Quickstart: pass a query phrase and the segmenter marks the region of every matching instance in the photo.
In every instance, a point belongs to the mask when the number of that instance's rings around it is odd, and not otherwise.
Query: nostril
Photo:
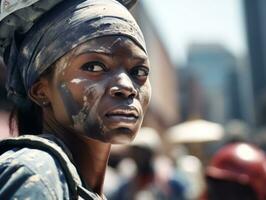
[[[115,95],[117,97],[121,97],[126,96],[121,92],[116,92]]]
[[[137,95],[134,93],[131,94],[127,97],[130,99],[135,99],[133,98]]]

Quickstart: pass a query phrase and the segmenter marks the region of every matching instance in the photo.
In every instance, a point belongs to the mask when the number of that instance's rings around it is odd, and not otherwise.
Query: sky
[[[237,56],[245,54],[247,49],[244,20],[244,15],[242,5],[242,0],[139,0],[146,8],[149,15],[152,19],[169,53],[171,60],[175,63],[184,63],[186,60],[186,53],[188,44],[195,42],[200,43],[218,43],[222,44],[230,51]]]

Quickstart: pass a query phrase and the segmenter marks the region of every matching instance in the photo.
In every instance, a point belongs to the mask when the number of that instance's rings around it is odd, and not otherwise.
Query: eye
[[[100,62],[94,61],[93,62],[89,62],[84,64],[85,65],[82,65],[81,69],[86,71],[93,72],[98,72],[105,71],[105,69],[106,69],[104,64]]]
[[[138,78],[144,78],[144,77],[146,78],[149,74],[149,68],[142,66],[136,66],[138,67],[134,67],[131,71],[131,75],[132,75]]]

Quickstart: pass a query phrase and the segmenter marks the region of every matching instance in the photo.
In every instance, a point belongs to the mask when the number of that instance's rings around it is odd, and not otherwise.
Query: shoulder
[[[47,152],[41,150],[29,148],[14,148],[3,153],[0,157],[0,197],[7,197],[2,195],[13,194],[14,197],[24,198],[28,197],[24,195],[30,195],[31,198],[35,197],[39,199],[43,199],[40,197],[44,197],[44,199],[60,199],[64,196],[68,196],[68,190],[66,181],[64,175],[60,166],[57,160]],[[36,195],[38,196],[31,196]]]

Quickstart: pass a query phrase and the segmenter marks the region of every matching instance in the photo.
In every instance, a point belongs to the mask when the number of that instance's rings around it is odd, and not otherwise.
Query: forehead
[[[108,54],[112,54],[119,50],[127,51],[131,51],[131,54],[138,54],[146,57],[146,53],[138,44],[131,39],[127,37],[123,36],[103,36],[105,37],[101,37],[93,39],[81,44],[74,49],[73,50],[75,55],[78,55],[91,52],[101,53]]]

